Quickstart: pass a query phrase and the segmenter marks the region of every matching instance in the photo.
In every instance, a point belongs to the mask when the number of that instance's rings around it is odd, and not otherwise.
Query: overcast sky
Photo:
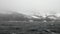
[[[0,10],[11,10],[23,13],[30,15],[34,14],[35,13],[39,13],[43,15],[47,13],[59,13],[60,11],[60,0],[0,0]]]

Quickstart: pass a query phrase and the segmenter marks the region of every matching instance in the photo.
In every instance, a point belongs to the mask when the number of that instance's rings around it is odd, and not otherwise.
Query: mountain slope
[[[10,11],[2,11],[4,12],[0,12],[0,21],[22,21],[27,20],[27,19],[26,15],[16,12]]]

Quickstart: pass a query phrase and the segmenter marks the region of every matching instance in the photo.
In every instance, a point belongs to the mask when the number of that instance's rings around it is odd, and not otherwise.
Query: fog
[[[15,11],[29,15],[33,15],[35,13],[40,13],[42,15],[49,13],[51,14],[56,13],[60,13],[60,0],[0,0],[0,10],[9,10]],[[0,12],[1,12],[2,11],[0,11]]]

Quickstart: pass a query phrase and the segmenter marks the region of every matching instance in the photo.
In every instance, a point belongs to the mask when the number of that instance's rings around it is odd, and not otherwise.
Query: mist
[[[49,14],[54,13],[60,13],[60,0],[0,0],[0,10],[9,10],[15,11],[29,15],[33,15],[35,13],[41,13],[39,14],[43,15],[47,13],[51,13]],[[0,11],[0,12],[1,12],[2,11]]]

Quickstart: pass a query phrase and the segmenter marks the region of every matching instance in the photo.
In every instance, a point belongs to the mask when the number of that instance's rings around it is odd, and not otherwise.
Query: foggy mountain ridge
[[[13,20],[19,20],[17,21],[22,20],[26,20],[33,19],[37,20],[35,19],[41,19],[45,17],[41,16],[36,15],[38,16],[33,15],[33,16],[26,15],[22,13],[20,13],[13,11],[3,11],[1,12],[0,13],[0,20],[10,20],[8,19]],[[52,17],[51,15],[50,17]],[[49,16],[49,15],[48,14],[48,16]],[[54,17],[53,16],[53,18],[54,18]]]
[[[22,20],[29,19],[27,17],[29,16],[26,15],[21,13],[10,11],[12,12],[8,11],[2,11],[4,12],[0,12],[0,21],[9,20]]]
[[[37,18],[27,15],[25,15],[25,14],[12,11],[11,12],[9,11],[2,11],[4,12],[0,12],[0,21],[26,21],[27,19],[27,21],[31,19],[33,20],[34,18],[36,21]]]
[[[20,16],[18,17],[23,16],[30,19],[31,18],[36,18],[37,16],[34,17],[32,16],[21,13],[19,13],[15,11],[11,11],[3,10],[4,11],[0,11],[0,16],[3,15],[7,15],[5,16],[9,15],[7,16],[11,15]]]

